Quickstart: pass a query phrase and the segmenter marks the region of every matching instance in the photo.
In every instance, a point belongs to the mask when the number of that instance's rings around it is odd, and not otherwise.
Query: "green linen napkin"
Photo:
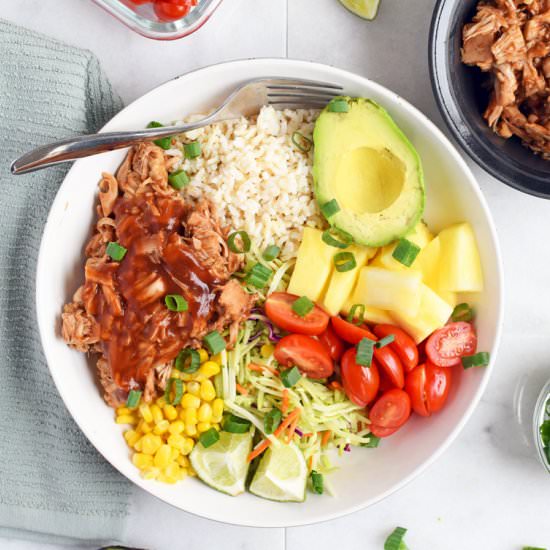
[[[122,107],[121,102],[102,73],[97,60],[90,52],[76,49],[0,20],[0,536],[69,543],[78,539],[97,542],[120,540],[129,504],[130,484],[107,463],[84,437],[63,405],[50,376],[42,351],[35,316],[35,268],[41,236],[50,205],[68,168],[59,166],[24,176],[10,176],[9,165],[15,157],[39,145],[76,134],[96,131]]]

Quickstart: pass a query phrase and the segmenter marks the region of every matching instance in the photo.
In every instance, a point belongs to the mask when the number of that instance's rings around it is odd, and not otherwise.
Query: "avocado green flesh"
[[[421,217],[424,206],[424,184],[420,160],[414,148],[386,111],[371,100],[360,98],[347,98],[350,108],[347,113],[333,113],[325,109],[317,120],[314,132],[314,162],[313,171],[317,201],[321,205],[333,199],[338,202],[341,210],[329,219],[331,224],[351,234],[356,243],[371,246],[382,246],[401,237],[414,227]]]

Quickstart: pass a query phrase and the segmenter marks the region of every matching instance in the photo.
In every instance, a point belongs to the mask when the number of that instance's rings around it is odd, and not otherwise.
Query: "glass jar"
[[[550,451],[545,450],[545,449],[540,432],[540,426],[546,421],[550,420],[550,379],[544,386],[541,391],[536,402],[533,415],[533,435],[535,442],[535,446],[537,450],[539,458],[546,470],[550,473]]]

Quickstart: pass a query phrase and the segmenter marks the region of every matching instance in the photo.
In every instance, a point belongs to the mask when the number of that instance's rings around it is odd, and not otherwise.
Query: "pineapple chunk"
[[[376,324],[393,324],[394,322],[389,312],[377,308],[365,306],[364,316],[364,320],[371,323]],[[349,314],[352,307],[356,302],[352,301],[351,296],[344,305],[341,311],[345,315]]]
[[[344,272],[339,272],[333,268],[332,273],[326,293],[322,301],[323,308],[332,316],[337,315],[341,310],[347,299],[349,299],[358,278],[360,268],[364,266],[369,258],[377,250],[368,247],[353,245],[345,250],[354,254],[357,265],[354,269]]]
[[[356,287],[352,297],[352,303],[361,303],[367,306],[392,311],[399,311],[411,316],[416,315],[419,309],[420,301],[421,273],[417,271],[392,271],[376,267],[367,266],[361,269]]]
[[[444,326],[448,320],[453,310],[451,306],[426,285],[422,284],[420,292],[421,298],[420,308],[416,315],[407,315],[400,311],[393,311],[391,314],[395,322],[413,338],[417,344],[421,342],[434,331]]]
[[[333,257],[337,249],[328,245],[322,241],[322,231],[309,227],[305,227],[303,232],[302,241],[298,250],[296,263],[288,287],[288,292],[300,296],[306,296],[313,301],[318,301],[325,289],[333,266]]]
[[[480,258],[473,229],[469,223],[460,223],[443,230],[439,233],[440,247],[438,287],[445,291],[458,292],[479,292],[483,290],[483,276]]]

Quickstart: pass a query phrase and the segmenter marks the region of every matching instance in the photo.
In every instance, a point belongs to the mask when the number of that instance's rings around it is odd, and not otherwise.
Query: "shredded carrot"
[[[247,394],[248,396],[248,390],[244,387],[242,386],[238,383],[236,383],[236,390],[241,394],[246,396]]]
[[[282,393],[282,394],[281,412],[285,415],[288,410],[289,404],[289,394],[288,389],[285,388]]]
[[[303,437],[311,437],[315,434],[312,432],[307,432],[309,433],[305,433],[304,432]]]
[[[295,431],[297,427],[299,419],[299,416],[297,416],[290,425],[288,429],[285,441],[287,444],[291,442],[295,434]]]
[[[308,468],[311,472],[313,465],[313,456],[310,456],[309,460],[308,458]]]
[[[332,389],[337,390],[343,391],[343,387],[342,386],[339,382],[335,381],[332,381],[329,385]]]
[[[252,451],[247,457],[247,461],[250,462],[255,458],[261,454],[270,446],[271,442],[269,439],[265,439],[259,444]]]
[[[328,444],[329,439],[331,435],[331,430],[327,430],[323,432],[323,435],[321,441],[321,446],[324,447]]]
[[[271,373],[275,376],[279,376],[279,372],[274,368],[267,365],[254,363],[250,363],[248,366],[249,369],[256,372],[262,372],[266,370]]]

